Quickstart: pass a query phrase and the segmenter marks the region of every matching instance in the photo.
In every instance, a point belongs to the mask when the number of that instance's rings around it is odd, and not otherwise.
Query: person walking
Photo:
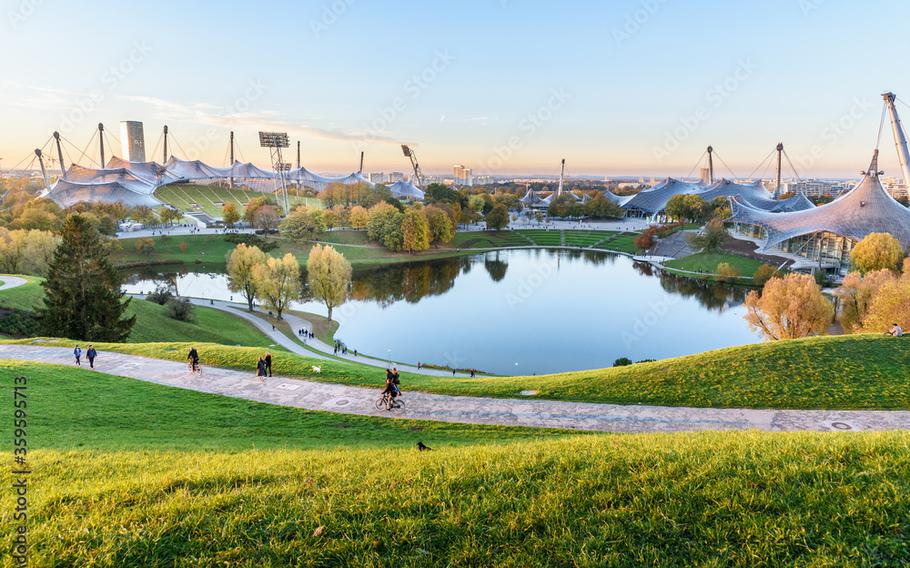
[[[93,345],[89,345],[86,355],[90,365],[90,369],[94,369],[94,361],[97,355],[97,351],[95,349]]]
[[[195,347],[191,347],[191,350],[189,351],[187,359],[190,361],[190,367],[191,373],[196,373],[199,368],[199,356],[197,351]]]
[[[260,383],[264,383],[266,375],[266,364],[263,358],[259,357],[256,365],[257,371],[257,377]]]
[[[75,363],[77,366],[81,366],[81,362],[82,350],[80,346],[76,345],[74,349],[73,354],[75,359]]]
[[[267,350],[264,360],[268,375],[268,377],[272,377],[272,358],[271,354]]]

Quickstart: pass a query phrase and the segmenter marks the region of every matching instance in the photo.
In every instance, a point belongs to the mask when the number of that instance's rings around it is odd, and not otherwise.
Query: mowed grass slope
[[[194,341],[219,343],[229,345],[268,346],[275,344],[271,339],[246,320],[216,309],[199,306],[194,307],[195,320],[190,322],[175,320],[168,315],[166,307],[144,300],[133,298],[127,311],[127,315],[136,315],[136,322],[128,339],[129,342],[140,343],[159,341]],[[22,286],[0,291],[0,308],[14,308],[32,312],[43,304],[44,291],[41,285],[42,278],[23,276],[29,282]]]
[[[826,409],[910,409],[910,338],[899,339],[874,335],[821,337],[728,348],[699,354],[628,366],[536,376],[477,378],[439,377],[402,373],[403,389],[448,394],[518,398],[523,390],[538,390],[537,398],[608,403],[706,407]],[[381,387],[384,375],[381,369],[340,361],[322,361],[290,354],[282,354],[274,363],[277,374],[328,382]],[[252,370],[260,349],[197,344],[205,365]],[[151,343],[147,344],[101,344],[101,349],[174,360],[183,361],[191,343]],[[315,376],[309,368],[315,364],[321,366],[322,373]],[[68,343],[41,340],[43,345]],[[33,340],[18,340],[27,344]]]
[[[2,360],[0,364],[0,381],[11,386],[16,375],[28,377],[29,447],[33,449],[150,450],[182,450],[237,451],[255,449],[319,449],[345,447],[414,447],[419,440],[435,448],[457,444],[498,443],[520,440],[539,440],[572,435],[564,431],[477,425],[465,425],[413,420],[394,420],[319,412],[279,406],[164,386],[69,366]],[[7,432],[8,422],[0,431]]]
[[[34,566],[262,566],[295,565],[338,566],[782,566],[903,565],[910,556],[910,434],[763,434],[746,432],[681,435],[599,435],[553,441],[441,448],[427,453],[409,449],[282,450],[227,452],[158,452],[38,451],[31,453],[30,530]],[[4,515],[0,527],[5,534],[12,534],[11,515]],[[4,468],[0,480],[9,487],[9,470]]]

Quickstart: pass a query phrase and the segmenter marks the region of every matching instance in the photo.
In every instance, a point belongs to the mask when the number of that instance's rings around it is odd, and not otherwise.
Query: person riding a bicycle
[[[199,356],[197,351],[195,347],[192,347],[190,350],[187,358],[190,363],[191,371],[194,373],[199,371]]]

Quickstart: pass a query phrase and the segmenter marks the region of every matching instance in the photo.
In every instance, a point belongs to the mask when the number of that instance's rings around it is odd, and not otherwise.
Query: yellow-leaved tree
[[[257,247],[240,244],[232,251],[227,264],[228,282],[229,289],[233,292],[239,293],[247,300],[249,311],[253,312],[253,306],[257,293],[257,289],[253,274],[256,266],[265,264],[267,258],[266,254]]]
[[[333,309],[343,303],[346,299],[351,280],[352,268],[350,264],[341,253],[337,252],[332,246],[316,244],[310,251],[307,262],[307,280],[310,291],[315,298],[323,302],[326,306],[329,320],[332,320]]]
[[[253,270],[253,278],[257,293],[268,309],[275,312],[278,320],[283,319],[282,314],[290,302],[301,298],[300,266],[293,254],[287,253],[280,259],[269,257],[264,264],[256,265]]]
[[[369,213],[367,209],[359,205],[356,205],[351,208],[349,215],[350,226],[355,229],[361,229],[366,228],[369,217]]]
[[[863,274],[882,269],[897,270],[904,256],[904,252],[899,241],[889,233],[870,233],[857,243],[850,253],[853,268]]]
[[[411,207],[406,210],[402,221],[403,249],[410,253],[423,251],[428,249],[430,245],[430,232],[426,214],[421,207]]]
[[[783,278],[773,278],[766,283],[760,295],[754,291],[749,293],[745,302],[747,313],[745,317],[752,328],[758,330],[766,337],[772,340],[790,339],[823,334],[833,320],[834,310],[832,303],[824,297],[814,278],[809,275],[792,273]]]

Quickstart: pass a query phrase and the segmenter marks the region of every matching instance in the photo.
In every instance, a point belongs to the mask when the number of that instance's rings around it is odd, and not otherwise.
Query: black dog
[[[420,440],[417,444],[417,449],[420,451],[429,451],[433,449],[428,446],[427,446],[421,441]]]

